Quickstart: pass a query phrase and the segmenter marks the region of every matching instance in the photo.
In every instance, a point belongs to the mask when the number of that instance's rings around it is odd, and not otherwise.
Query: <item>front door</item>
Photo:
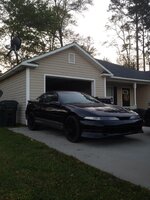
[[[130,106],[130,89],[128,88],[122,88],[122,106]]]

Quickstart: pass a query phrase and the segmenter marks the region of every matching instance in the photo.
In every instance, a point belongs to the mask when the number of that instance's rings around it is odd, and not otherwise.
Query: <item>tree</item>
[[[145,62],[145,32],[150,30],[150,4],[148,0],[130,0],[130,6],[127,7],[128,11],[130,17],[133,18],[133,22],[135,22],[136,26],[136,43],[137,61],[137,68],[139,68],[139,43],[140,35],[141,33],[142,41],[142,46],[143,64],[143,68],[145,72],[146,63]]]
[[[112,16],[110,20],[111,24],[113,24],[112,29],[114,29],[114,24],[117,25],[117,30],[115,30],[117,33],[117,37],[121,39],[122,41],[122,47],[123,47],[121,52],[126,53],[122,55],[124,60],[127,60],[127,65],[130,65],[130,60],[133,60],[133,58],[136,58],[136,69],[139,70],[141,64],[145,70],[146,61],[148,52],[147,49],[146,51],[148,41],[148,37],[146,37],[149,31],[149,26],[148,19],[149,13],[147,10],[147,5],[150,9],[150,5],[149,5],[147,0],[111,0],[111,2],[109,6],[109,11],[112,12]],[[143,63],[141,60],[141,53],[143,58]],[[135,61],[131,62],[134,66]],[[111,27],[111,25],[108,26]],[[136,54],[134,52],[135,50]],[[116,19],[118,20],[113,20]]]
[[[62,47],[63,45],[63,39],[64,35],[66,35],[65,31],[68,24],[76,24],[76,22],[73,18],[73,13],[76,12],[82,12],[82,11],[87,9],[87,6],[92,4],[92,0],[58,0],[54,0],[54,10],[55,16],[57,20],[57,37]]]
[[[128,7],[128,11],[129,15],[133,17],[134,16],[138,17],[139,20],[142,21],[143,24],[146,30],[150,30],[150,4],[149,0],[129,0],[129,4],[130,3]]]
[[[87,8],[87,6],[92,4],[92,0],[41,0],[0,0],[0,19],[1,23],[0,32],[0,38],[3,38],[3,44],[4,44],[5,40],[9,38],[12,33],[18,32],[22,40],[21,56],[25,59],[43,52],[52,50],[56,48],[64,45],[65,35],[66,37],[67,26],[71,24],[75,24],[75,21],[73,17],[73,12],[81,12]],[[15,60],[11,55],[11,60],[5,57],[6,53],[6,49],[5,49],[4,45],[0,49],[0,60],[8,66],[11,62],[11,66],[15,64]]]
[[[84,37],[79,34],[75,34],[73,31],[69,30],[68,29],[66,38],[69,38],[65,40],[65,43],[72,42],[78,43],[87,53],[93,56],[97,55],[96,54],[96,50],[97,51],[95,47],[94,48],[94,43],[93,39],[89,36],[88,37]]]
[[[50,9],[46,3],[42,3],[38,1],[34,2],[27,0],[19,0],[21,1],[11,0],[12,1],[1,0],[1,4],[2,10],[1,18],[3,26],[1,28],[1,38],[10,38],[10,34],[18,32],[22,40],[22,57],[27,58],[31,55],[35,55],[39,52],[44,51],[48,49],[49,45],[47,45],[47,41],[49,32],[48,33],[49,29],[52,33],[52,29],[51,25],[53,21],[53,17],[51,9]],[[15,59],[9,60],[5,57],[6,48],[2,47],[0,52],[1,54],[1,58],[8,66],[11,62],[12,66],[15,62]]]
[[[105,43],[109,45],[114,46],[117,48],[118,56],[119,56],[118,61],[125,66],[127,66],[133,68],[135,67],[135,61],[133,55],[132,57],[133,52],[132,43],[133,37],[132,35],[133,27],[129,25],[124,17],[118,12],[117,14],[112,15],[112,17],[110,19],[109,24],[106,25],[106,27],[107,31],[111,30],[111,31],[113,30],[115,36],[114,37],[110,45],[110,41],[108,42]],[[117,36],[117,40],[116,42],[116,38]]]

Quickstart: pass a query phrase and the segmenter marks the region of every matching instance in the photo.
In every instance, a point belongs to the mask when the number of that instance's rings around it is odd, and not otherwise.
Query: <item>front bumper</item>
[[[142,130],[143,121],[138,119],[139,120],[124,120],[112,121],[110,120],[106,121],[102,121],[86,120],[82,120],[80,121],[81,125],[82,131],[85,132],[101,133],[107,135],[124,135],[131,134],[140,133],[144,132]]]

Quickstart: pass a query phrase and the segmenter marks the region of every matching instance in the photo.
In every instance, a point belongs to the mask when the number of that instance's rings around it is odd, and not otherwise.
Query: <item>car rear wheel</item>
[[[79,120],[78,121],[77,117],[70,115],[72,116],[68,116],[67,120],[66,118],[65,127],[65,132],[66,138],[70,141],[76,143],[74,142],[79,142],[81,138],[81,130]]]
[[[27,125],[30,130],[36,130],[37,129],[37,125],[35,121],[35,118],[33,113],[30,113],[27,118]]]

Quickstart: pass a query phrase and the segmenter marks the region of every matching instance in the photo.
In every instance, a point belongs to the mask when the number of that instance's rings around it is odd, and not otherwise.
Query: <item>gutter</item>
[[[0,81],[1,81],[15,74],[15,73],[20,71],[26,68],[34,68],[38,67],[38,64],[33,63],[29,63],[25,61],[24,61],[18,65],[7,71],[1,76],[0,77]]]
[[[130,81],[135,81],[138,82],[136,81],[141,82],[146,82],[150,83],[150,80],[140,79],[126,78],[113,76],[110,78],[114,79],[118,79]]]
[[[112,79],[116,79],[130,81],[139,82],[143,82],[148,83],[146,82],[150,83],[150,80],[141,79],[127,78],[114,76],[114,74],[111,74],[103,73],[102,72],[101,77],[108,77]]]
[[[102,77],[113,77],[114,76],[111,72],[111,74],[106,73],[102,73],[101,76]]]

